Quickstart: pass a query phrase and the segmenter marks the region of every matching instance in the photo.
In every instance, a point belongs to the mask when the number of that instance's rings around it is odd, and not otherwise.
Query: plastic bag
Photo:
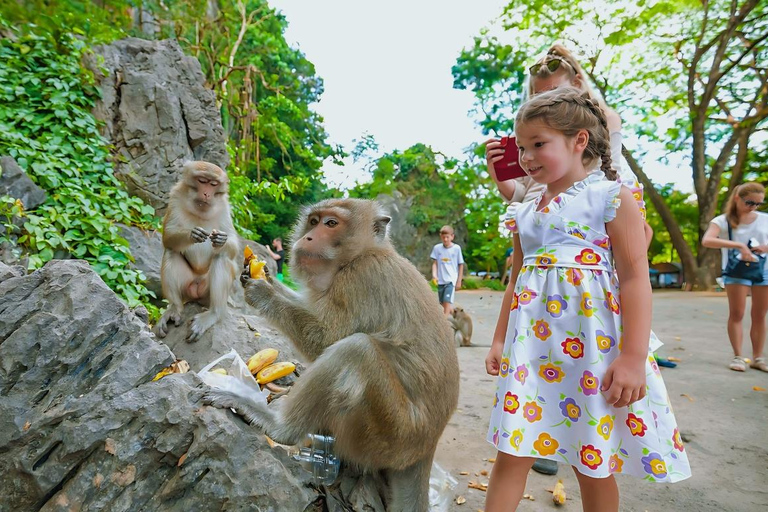
[[[458,486],[458,481],[442,468],[437,463],[433,462],[429,480],[429,498],[430,512],[448,512],[453,500],[454,489]]]
[[[198,376],[208,385],[214,388],[232,392],[244,397],[249,397],[258,402],[262,402],[267,403],[268,390],[262,391],[259,385],[248,369],[247,365],[234,349],[207,365],[198,372]],[[229,375],[223,375],[211,372],[214,367],[224,368]]]

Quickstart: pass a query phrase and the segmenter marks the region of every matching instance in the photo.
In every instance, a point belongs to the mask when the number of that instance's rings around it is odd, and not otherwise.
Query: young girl
[[[619,496],[613,473],[629,473],[654,482],[673,482],[690,477],[690,469],[663,382],[652,353],[661,343],[650,335],[651,295],[645,247],[635,242],[643,237],[643,220],[630,190],[618,184],[611,162],[607,122],[599,103],[575,88],[560,88],[534,97],[521,108],[515,124],[521,164],[529,175],[547,187],[536,200],[510,207],[507,224],[514,233],[513,281],[507,289],[486,365],[489,375],[499,375],[487,440],[500,450],[491,475],[486,504],[486,512],[515,510],[523,492],[527,474],[535,459],[543,457],[572,465],[580,484],[584,511],[618,511]],[[602,171],[588,173],[598,161]]]
[[[605,113],[607,125],[610,135],[610,152],[614,169],[618,170],[620,182],[632,191],[644,215],[643,187],[630,169],[622,169],[620,165],[622,150],[621,120],[618,114],[607,106],[603,100],[594,92],[587,77],[575,56],[566,48],[558,43],[550,47],[546,54],[529,67],[525,85],[523,103],[538,94],[562,87],[574,87],[588,93],[590,97],[599,103]],[[491,139],[486,142],[486,151],[487,167],[489,174],[495,182],[500,193],[509,202],[526,202],[538,197],[544,185],[528,177],[505,181],[497,181],[494,164],[502,158],[504,151],[498,139]],[[653,234],[649,224],[643,223],[646,243],[650,244]]]

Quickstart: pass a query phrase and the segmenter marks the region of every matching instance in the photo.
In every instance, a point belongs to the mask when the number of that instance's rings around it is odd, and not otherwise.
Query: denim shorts
[[[748,286],[768,286],[768,261],[764,265],[763,281],[760,283],[753,283],[751,280],[731,277],[727,276],[723,276],[724,285],[734,284]]]
[[[438,298],[440,303],[453,303],[454,287],[454,283],[447,283],[438,285]]]

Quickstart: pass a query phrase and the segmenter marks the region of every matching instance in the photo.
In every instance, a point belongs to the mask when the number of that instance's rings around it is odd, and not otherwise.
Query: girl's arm
[[[620,295],[619,299],[623,328],[623,339],[621,352],[608,369],[604,377],[601,389],[607,402],[616,407],[623,407],[645,397],[645,363],[647,358],[651,326],[651,291],[647,255],[644,245],[635,242],[644,238],[643,221],[632,194],[626,187],[621,187],[619,194],[621,202],[614,219],[606,224],[607,232],[611,241],[616,270],[620,285]]]
[[[498,375],[500,367],[501,357],[504,345],[509,320],[509,316],[517,278],[519,272],[522,267],[523,259],[523,255],[518,233],[514,233],[513,238],[514,253],[513,253],[512,274],[503,298],[499,316],[493,338],[491,347],[485,361],[486,366],[486,370],[489,375]]]
[[[732,240],[720,239],[719,236],[721,228],[716,223],[710,222],[707,230],[703,236],[701,244],[705,247],[710,248],[726,248],[739,250],[744,261],[751,261],[755,259],[749,248],[746,244]]]

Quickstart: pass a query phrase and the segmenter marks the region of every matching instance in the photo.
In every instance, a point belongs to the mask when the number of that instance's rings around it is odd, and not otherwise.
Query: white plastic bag
[[[248,369],[247,365],[234,349],[228,353],[223,355],[206,366],[198,372],[198,376],[208,385],[214,388],[222,390],[230,391],[244,397],[250,397],[259,402],[267,403],[268,390],[262,391],[259,385]],[[223,375],[211,372],[212,369],[217,366],[226,370],[229,375]]]
[[[458,481],[442,468],[437,463],[433,462],[429,480],[429,496],[430,512],[448,512],[453,501],[454,489],[458,486]]]

